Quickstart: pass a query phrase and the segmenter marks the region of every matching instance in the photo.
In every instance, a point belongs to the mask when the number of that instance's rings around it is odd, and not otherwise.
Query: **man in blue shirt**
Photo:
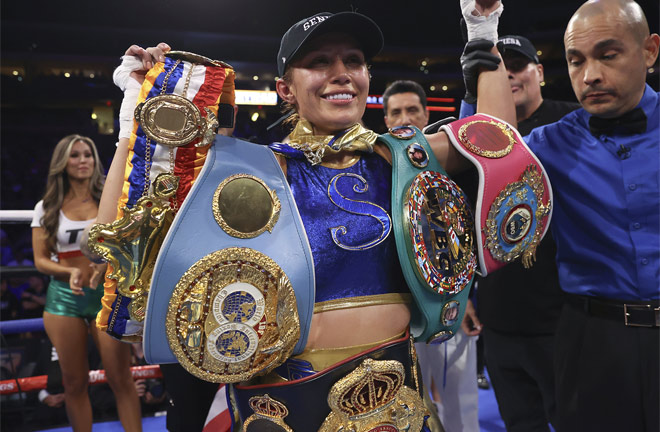
[[[660,431],[659,369],[660,361],[660,125],[659,94],[645,84],[647,69],[654,65],[658,55],[660,36],[650,33],[644,13],[637,3],[627,0],[590,0],[582,5],[569,21],[564,38],[569,74],[575,94],[582,107],[555,123],[534,129],[525,139],[548,172],[554,192],[553,233],[557,246],[557,262],[560,285],[567,294],[555,337],[555,375],[559,431]]]
[[[568,69],[574,91],[583,108],[569,114],[557,123],[536,129],[525,139],[549,173],[554,193],[553,227],[558,250],[557,261],[561,288],[569,294],[558,324],[555,357],[556,385],[560,431],[595,430],[659,431],[659,401],[658,395],[659,343],[660,199],[659,96],[645,83],[647,69],[656,62],[660,37],[650,33],[641,7],[634,2],[617,0],[592,1],[582,5],[569,21],[564,39]]]

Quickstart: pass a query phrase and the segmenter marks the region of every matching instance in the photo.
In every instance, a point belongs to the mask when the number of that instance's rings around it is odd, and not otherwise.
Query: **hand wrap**
[[[475,8],[476,0],[461,0],[460,4],[463,16],[467,27],[468,41],[479,39],[484,39],[496,43],[498,39],[498,34],[497,30],[500,16],[503,10],[502,0],[499,7],[487,16],[481,15]]]
[[[133,56],[123,56],[121,65],[116,68],[113,74],[113,80],[116,86],[120,88],[124,93],[124,97],[121,104],[119,115],[119,133],[118,138],[130,138],[133,127],[134,112],[136,104],[141,87],[141,84],[134,78],[130,76],[132,72],[143,69],[142,61],[138,58]]]

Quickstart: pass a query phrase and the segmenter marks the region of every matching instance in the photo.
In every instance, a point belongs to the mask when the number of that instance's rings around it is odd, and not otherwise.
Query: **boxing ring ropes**
[[[47,375],[41,375],[32,377],[18,378],[0,381],[0,395],[8,395],[14,393],[36,391],[46,388],[47,380]],[[32,332],[44,330],[43,318],[34,318],[5,321],[0,321],[0,331],[1,335]],[[11,223],[31,223],[33,215],[33,210],[0,210],[0,224]],[[161,378],[162,374],[158,365],[147,365],[131,367],[132,376],[134,380],[140,379]],[[19,267],[2,267],[1,272],[4,274],[37,273],[36,269],[31,266],[21,266]],[[90,370],[89,375],[89,385],[95,385],[107,382],[104,370]]]

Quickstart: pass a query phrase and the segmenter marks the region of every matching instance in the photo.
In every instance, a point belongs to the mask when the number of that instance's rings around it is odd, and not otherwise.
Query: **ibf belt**
[[[138,97],[133,130],[129,141],[122,193],[118,205],[118,219],[111,224],[97,225],[90,231],[89,248],[109,262],[102,307],[97,319],[97,326],[119,340],[134,342],[141,340],[147,299],[153,268],[159,248],[179,206],[183,201],[202,168],[217,127],[233,125],[234,71],[228,64],[191,53],[173,51],[167,54],[165,61],[157,63],[147,74]]]
[[[478,114],[451,123],[442,127],[457,150],[478,168],[479,176],[479,186],[475,212],[476,242],[480,263],[479,272],[483,276],[521,257],[523,265],[530,268],[535,258],[535,250],[549,227],[552,207],[552,190],[546,173],[540,162],[523,141],[517,130],[497,118],[483,114]]]
[[[412,312],[411,331],[416,341],[431,343],[441,343],[452,337],[460,327],[476,266],[473,217],[465,195],[449,177],[436,159],[428,143],[419,129],[411,126],[392,128],[389,133],[380,136],[379,140],[388,146],[392,155],[392,217],[398,253],[404,276],[414,298],[418,310]]]
[[[400,339],[380,345],[334,365],[325,370],[304,378],[283,383],[259,385],[236,385],[234,389],[238,407],[246,432],[254,432],[267,430],[292,432],[307,431],[335,432],[352,430],[356,432],[385,431],[392,432],[403,431],[418,432],[422,429],[427,412],[422,401],[420,385],[421,381],[413,345],[407,335]]]
[[[193,375],[211,382],[234,382],[246,380],[257,374],[264,374],[279,365],[294,352],[301,352],[305,346],[312,316],[315,293],[313,259],[300,216],[283,173],[272,152],[266,147],[218,135],[209,152],[205,166],[176,216],[162,246],[155,265],[148,301],[144,332],[145,357],[149,363],[179,363]]]

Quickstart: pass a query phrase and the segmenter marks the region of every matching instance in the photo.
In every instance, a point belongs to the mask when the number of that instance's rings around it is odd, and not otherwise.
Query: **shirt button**
[[[637,222],[636,222],[632,224],[633,228],[635,229],[639,229],[641,226],[641,224]]]
[[[643,265],[647,265],[649,261],[647,258],[643,258],[642,257],[641,262]]]
[[[636,190],[637,186],[637,185],[633,183],[634,184],[630,184],[629,186],[629,190],[633,191]]]

